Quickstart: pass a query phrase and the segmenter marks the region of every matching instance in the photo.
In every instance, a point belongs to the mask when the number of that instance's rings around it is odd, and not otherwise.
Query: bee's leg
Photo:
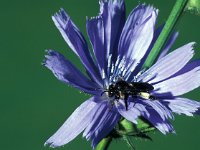
[[[112,109],[114,105],[114,101],[115,99],[111,100],[110,101],[109,110],[113,110]]]
[[[137,92],[133,91],[131,93],[132,98],[137,98],[138,94]]]
[[[130,95],[126,94],[125,93],[124,99],[125,103],[126,111],[128,110],[128,96]]]
[[[119,99],[118,96],[115,96],[111,101],[110,99],[110,103],[109,107],[110,105],[109,110],[113,110],[112,109],[115,104],[115,100],[118,104],[119,103]]]
[[[156,100],[156,97],[155,97],[151,95],[149,97],[150,100]]]
[[[114,101],[115,99],[118,103],[119,102],[120,96],[120,94],[116,94],[115,97]]]
[[[135,93],[134,93],[131,95],[133,99],[135,99],[139,96]],[[133,107],[136,105],[136,102],[134,102]]]

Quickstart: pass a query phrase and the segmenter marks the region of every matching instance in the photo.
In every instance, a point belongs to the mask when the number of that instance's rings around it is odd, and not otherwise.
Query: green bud
[[[198,15],[200,15],[200,0],[189,0],[188,2],[185,10],[190,12],[191,13]]]

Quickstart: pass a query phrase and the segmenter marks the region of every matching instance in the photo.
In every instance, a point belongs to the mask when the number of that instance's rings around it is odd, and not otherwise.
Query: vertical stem
[[[106,137],[100,141],[101,142],[97,145],[96,150],[107,150],[112,140],[112,137],[108,136],[109,137]]]
[[[162,31],[154,45],[145,63],[143,67],[145,68],[149,68],[153,64],[159,53],[163,47],[167,40],[169,36],[177,22],[180,17],[181,16],[188,1],[189,0],[177,0],[168,18]]]

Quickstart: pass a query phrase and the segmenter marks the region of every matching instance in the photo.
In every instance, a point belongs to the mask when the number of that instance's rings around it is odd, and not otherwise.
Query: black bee
[[[149,99],[154,100],[155,98],[154,96],[150,95],[150,92],[155,89],[154,88],[151,84],[147,83],[137,82],[133,82],[129,83],[125,81],[121,80],[120,80],[115,83],[116,84],[111,84],[108,89],[109,90],[104,91],[103,93],[107,92],[108,93],[108,97],[114,97],[114,100],[124,99],[125,103],[126,110],[128,110],[128,98],[129,96],[136,97],[140,96],[141,97],[145,99]]]

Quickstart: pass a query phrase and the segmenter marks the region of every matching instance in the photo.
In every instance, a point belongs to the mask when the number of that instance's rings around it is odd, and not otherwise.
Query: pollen
[[[146,99],[150,99],[150,94],[146,92],[140,92],[139,94],[142,98]]]

